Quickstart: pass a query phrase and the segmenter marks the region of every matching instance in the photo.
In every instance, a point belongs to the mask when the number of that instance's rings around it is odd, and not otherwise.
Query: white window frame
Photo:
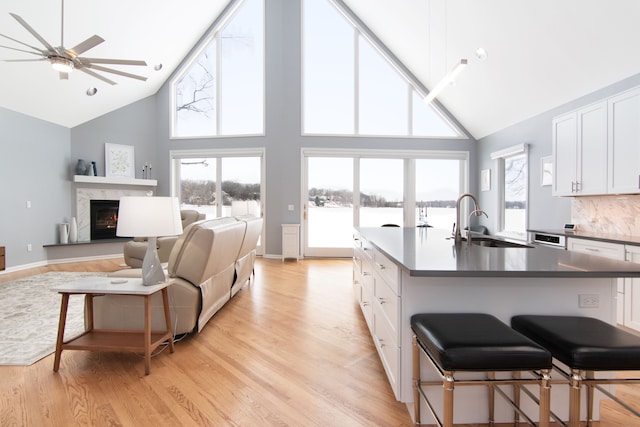
[[[263,6],[263,71],[262,75],[263,83],[263,105],[262,132],[257,133],[224,135],[219,134],[220,118],[220,95],[221,91],[220,84],[220,65],[221,43],[220,32],[242,4],[244,0],[231,0],[225,8],[220,14],[203,40],[199,43],[197,47],[180,67],[178,71],[170,81],[170,116],[169,120],[170,126],[170,139],[174,140],[189,139],[214,138],[222,138],[252,136],[265,136],[266,118],[266,12],[266,7],[265,0],[262,0]],[[215,134],[209,135],[187,136],[176,136],[176,93],[175,86],[185,75],[200,56],[214,40],[217,44],[216,51],[216,97],[215,102],[216,126],[216,130]]]
[[[302,182],[300,197],[302,209],[300,215],[302,247],[306,250],[308,246],[305,214],[308,208],[307,158],[312,157],[330,157],[353,158],[354,162],[353,175],[353,222],[354,226],[359,226],[360,194],[360,159],[367,158],[404,159],[404,175],[403,214],[404,226],[411,227],[416,226],[415,207],[416,203],[415,192],[415,159],[432,159],[457,160],[461,161],[460,168],[459,185],[461,194],[469,191],[469,163],[470,153],[466,151],[426,150],[369,150],[301,148],[301,178]],[[343,253],[318,253],[313,256],[350,256],[350,248]],[[462,218],[465,227],[467,219]]]
[[[304,111],[300,111],[301,136],[321,136],[325,135],[336,136],[363,137],[386,137],[416,139],[434,138],[444,140],[463,140],[469,138],[458,124],[436,103],[431,104],[434,110],[451,128],[457,134],[453,136],[436,136],[414,135],[412,94],[416,92],[423,99],[429,92],[420,81],[389,49],[342,0],[326,0],[334,6],[338,12],[342,14],[353,27],[355,43],[353,60],[355,64],[354,71],[354,132],[350,134],[305,133],[304,116]],[[359,90],[360,36],[370,43],[391,66],[397,71],[401,78],[405,80],[408,86],[407,95],[407,100],[409,104],[408,115],[408,131],[406,135],[381,135],[361,134],[359,127]],[[304,62],[305,49],[304,36],[304,27],[301,32],[302,37],[301,44],[301,108],[304,108],[305,69]],[[304,0],[303,0],[300,18],[301,28],[304,24]],[[305,0],[309,1],[320,1],[318,0]]]
[[[528,143],[516,145],[490,153],[490,158],[495,161],[497,198],[495,225],[496,235],[524,241],[527,240],[527,230],[529,226],[529,172],[530,164]],[[525,154],[527,164],[525,174],[525,195],[526,199],[525,218],[525,230],[521,233],[516,232],[504,229],[505,223],[505,214],[504,210],[505,202],[504,186],[505,184],[505,159],[520,154]]]
[[[222,159],[226,157],[260,157],[261,161],[260,210],[260,215],[266,223],[265,213],[266,191],[266,148],[251,148],[249,149],[207,149],[185,150],[170,150],[170,195],[173,197],[179,197],[180,189],[179,164],[182,159],[206,157],[216,158],[216,183],[222,183],[222,169],[221,167]],[[265,245],[265,227],[263,227],[260,242],[260,246],[257,250],[259,255],[262,255]],[[222,185],[216,185],[216,200],[222,200]],[[216,217],[222,216],[222,205],[220,202],[216,207]]]

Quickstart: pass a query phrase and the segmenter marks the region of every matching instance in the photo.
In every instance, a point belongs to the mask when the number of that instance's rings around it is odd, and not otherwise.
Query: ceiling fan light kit
[[[67,79],[70,72],[75,69],[114,86],[116,82],[96,72],[99,71],[139,80],[146,81],[145,77],[102,66],[96,64],[126,65],[133,66],[147,66],[146,61],[134,60],[80,57],[80,55],[105,41],[101,37],[94,35],[70,49],[64,48],[64,0],[61,0],[62,7],[61,20],[61,43],[59,47],[54,47],[38,33],[22,18],[18,14],[10,13],[13,18],[36,39],[40,42],[44,49],[33,46],[6,35],[0,34],[3,37],[31,50],[7,46],[0,46],[2,48],[38,56],[38,59],[19,59],[5,60],[5,62],[28,62],[48,60],[54,70],[58,71],[61,79]]]
[[[53,69],[59,72],[64,73],[70,73],[74,68],[73,63],[74,62],[66,58],[60,57],[52,57],[49,59]]]

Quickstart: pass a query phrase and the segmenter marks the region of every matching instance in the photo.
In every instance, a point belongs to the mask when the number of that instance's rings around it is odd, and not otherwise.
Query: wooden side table
[[[144,352],[145,358],[145,375],[150,374],[150,364],[151,352],[168,339],[170,352],[174,353],[174,346],[167,288],[173,283],[169,282],[151,286],[142,286],[142,279],[102,277],[89,277],[52,288],[52,290],[61,294],[62,298],[53,370],[57,373],[59,369],[62,350],[118,351],[127,352]],[[128,330],[120,330],[94,329],[93,318],[93,297],[106,294],[139,296],[145,299],[144,331]],[[64,335],[69,297],[73,294],[85,294],[87,317],[87,331],[75,338],[64,343]],[[158,291],[162,292],[166,331],[151,331],[151,296]]]

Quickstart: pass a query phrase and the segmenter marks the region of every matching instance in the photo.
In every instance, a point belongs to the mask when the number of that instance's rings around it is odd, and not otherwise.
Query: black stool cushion
[[[518,315],[513,317],[511,321],[512,327],[535,341],[550,351],[555,358],[571,368],[596,371],[601,370],[640,370],[640,338],[605,322],[594,318],[575,316]]]
[[[465,313],[426,313],[413,315],[411,319],[411,326],[417,338],[433,359],[443,370],[458,371],[513,371],[551,368],[551,354],[531,340],[515,331],[495,317],[487,314]]]

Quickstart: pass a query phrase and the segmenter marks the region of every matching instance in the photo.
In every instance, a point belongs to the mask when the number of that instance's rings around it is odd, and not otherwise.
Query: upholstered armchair
[[[133,268],[141,268],[142,264],[147,248],[147,238],[136,238],[131,241],[124,244],[123,252],[124,256],[124,260],[127,265]],[[163,263],[168,262],[171,251],[179,236],[166,236],[157,238],[156,243],[159,260]],[[188,225],[197,221],[205,219],[205,215],[193,210],[181,210],[181,216],[183,231]]]

